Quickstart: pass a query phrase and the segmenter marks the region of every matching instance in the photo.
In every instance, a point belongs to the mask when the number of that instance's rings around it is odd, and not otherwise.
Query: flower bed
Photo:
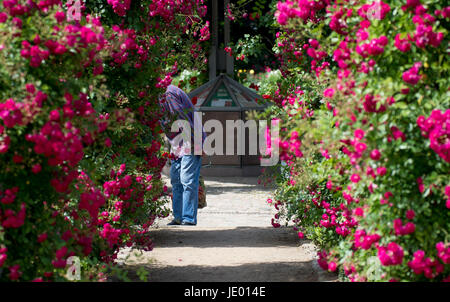
[[[312,239],[320,249],[318,262],[325,270],[341,272],[344,279],[354,281],[450,281],[450,161],[450,81],[447,49],[450,7],[443,7],[440,1],[395,1],[388,3],[381,1],[305,1],[279,1],[275,17],[281,26],[276,46],[283,78],[273,90],[264,93],[270,95],[276,105],[265,113],[265,117],[278,118],[281,122],[280,154],[282,173],[275,179],[279,187],[273,203],[279,211],[273,221],[275,228],[284,221],[293,221],[300,237]]]
[[[120,248],[130,246],[147,250],[153,248],[147,229],[157,217],[167,215],[165,188],[159,176],[168,156],[161,151],[161,132],[159,121],[158,95],[170,84],[172,75],[186,64],[193,65],[202,63],[202,47],[198,40],[209,34],[200,21],[207,11],[201,0],[171,1],[92,1],[85,6],[82,1],[45,1],[5,0],[0,5],[0,271],[0,281],[60,281],[66,279],[68,257],[77,256],[81,261],[81,280],[103,280],[105,271],[110,270]],[[180,42],[181,36],[189,30],[194,34]],[[192,45],[196,45],[197,57],[193,59],[191,53]]]

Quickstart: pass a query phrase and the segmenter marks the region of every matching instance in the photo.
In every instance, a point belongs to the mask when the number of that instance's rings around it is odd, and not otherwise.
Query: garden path
[[[335,275],[323,271],[317,264],[315,246],[307,240],[299,240],[291,227],[272,228],[271,220],[276,211],[266,201],[273,189],[258,185],[256,178],[246,177],[221,178],[209,177],[205,179],[208,206],[198,211],[198,226],[166,226],[172,217],[158,220],[153,233],[154,249],[150,252],[138,253],[127,248],[119,253],[118,262],[133,273],[138,268],[144,267],[148,272],[148,281],[184,281],[188,282],[203,281],[245,282],[252,281],[270,282],[283,281],[289,282],[310,281],[333,281],[337,279]],[[165,179],[169,186],[169,181]]]

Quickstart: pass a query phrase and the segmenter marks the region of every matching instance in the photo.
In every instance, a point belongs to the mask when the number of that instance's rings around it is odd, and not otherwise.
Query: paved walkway
[[[234,282],[257,281],[267,282],[284,281],[335,281],[337,276],[325,272],[317,266],[315,247],[306,240],[299,240],[291,227],[273,228],[270,222],[275,210],[265,202],[273,190],[257,184],[256,178],[216,178],[210,177],[205,179],[207,190],[207,207],[199,210],[197,226],[165,226],[173,217],[158,220],[153,234],[154,250],[150,252],[137,253],[128,249],[121,252],[118,261],[125,264],[132,272],[139,267],[145,267],[149,272],[148,281],[223,281]]]

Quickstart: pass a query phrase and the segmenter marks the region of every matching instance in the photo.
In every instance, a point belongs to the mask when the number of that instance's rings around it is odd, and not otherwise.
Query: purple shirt
[[[160,103],[163,110],[164,116],[162,120],[161,119],[161,124],[166,135],[171,140],[178,135],[182,131],[176,132],[172,132],[170,131],[172,124],[175,120],[186,120],[189,122],[191,129],[191,143],[194,143],[194,132],[195,126],[194,121],[194,113],[196,110],[189,97],[183,90],[173,85],[169,85],[166,90],[166,91],[160,99]],[[200,126],[202,131],[202,138],[201,142],[203,143],[206,135],[201,124],[197,125]]]

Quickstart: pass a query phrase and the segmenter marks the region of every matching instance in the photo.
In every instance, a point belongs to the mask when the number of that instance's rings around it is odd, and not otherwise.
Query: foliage
[[[208,73],[202,72],[197,69],[186,69],[181,72],[175,77],[174,76],[172,84],[177,86],[185,91],[189,93],[191,91],[197,88],[206,83],[208,79],[207,77]]]
[[[283,78],[271,96],[275,106],[269,109],[264,115],[278,118],[281,122],[280,155],[283,172],[275,179],[279,187],[276,198],[272,203],[280,210],[272,223],[277,227],[284,220],[294,222],[300,235],[312,239],[320,248],[318,263],[325,269],[343,271],[350,281],[448,281],[450,276],[450,180],[449,176],[450,164],[448,156],[450,149],[450,108],[448,46],[449,7],[443,7],[441,1],[392,1],[388,4],[381,1],[278,1],[275,16],[280,26],[276,47]]]
[[[228,53],[235,57],[234,66],[235,71],[246,69],[252,69],[257,72],[262,72],[268,67],[272,68],[277,68],[277,62],[272,51],[272,45],[275,38],[276,27],[276,23],[273,18],[273,14],[275,10],[273,4],[277,2],[273,0],[240,0],[236,1],[231,1],[225,13],[230,22],[231,40],[228,45],[223,45],[224,48],[229,48]]]
[[[165,187],[161,180],[161,170],[169,156],[161,151],[158,98],[179,68],[202,65],[204,58],[201,44],[209,38],[209,27],[201,21],[207,10],[201,0],[171,1],[117,1],[113,0],[79,1],[26,1],[8,0],[0,4],[0,170],[0,281],[28,281],[65,280],[67,259],[72,255],[81,258],[82,280],[105,280],[105,273],[117,270],[111,267],[121,247],[128,246],[151,251],[152,245],[149,235],[149,227],[157,217],[167,215]],[[75,11],[75,20],[69,20],[69,11]]]

